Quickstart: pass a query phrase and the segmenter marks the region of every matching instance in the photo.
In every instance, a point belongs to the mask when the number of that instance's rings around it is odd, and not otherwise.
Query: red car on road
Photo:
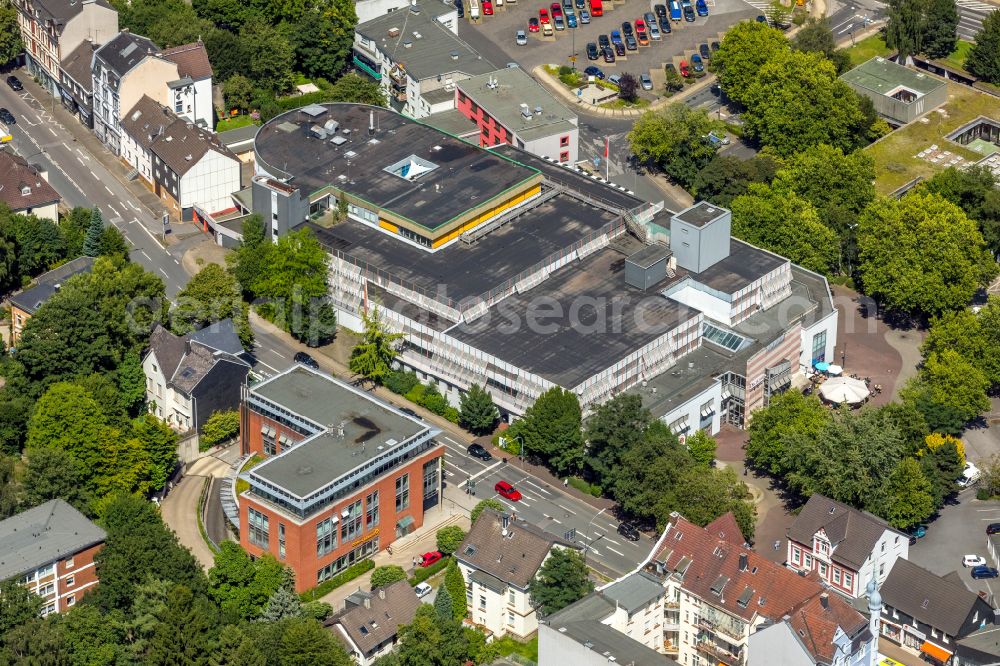
[[[427,567],[432,565],[442,559],[443,555],[440,551],[432,551],[422,555],[420,563],[420,567]]]
[[[512,486],[512,485],[505,481],[499,481],[495,486],[495,491],[501,496],[511,501],[519,501],[522,497],[521,493]]]
[[[550,20],[548,10],[544,8],[539,10],[539,21],[543,24],[550,23]]]

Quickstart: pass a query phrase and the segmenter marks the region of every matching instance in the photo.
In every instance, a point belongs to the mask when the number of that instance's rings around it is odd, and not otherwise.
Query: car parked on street
[[[996,523],[991,523],[987,526],[986,530],[986,534],[989,535],[996,534],[1000,533],[1000,522]]]
[[[299,351],[293,357],[293,362],[315,369],[320,369],[318,362],[308,353]],[[0,120],[2,120],[2,113],[0,113]],[[0,108],[0,112],[4,111]]]
[[[16,76],[12,75],[6,78],[7,85],[14,91],[23,91],[23,86],[19,79]]]
[[[467,449],[468,454],[473,457],[487,462],[493,459],[493,457],[484,447],[479,444],[473,443]]]
[[[618,525],[617,530],[618,534],[631,541],[638,541],[642,535],[634,524],[627,522],[623,522]]]
[[[13,115],[8,109],[4,108],[0,108],[0,122],[10,125],[16,124],[16,119]]]
[[[1000,574],[997,568],[985,566],[978,566],[971,570],[972,579],[986,579],[997,578]]]
[[[513,487],[510,483],[501,480],[495,484],[494,490],[501,496],[511,501],[520,501],[522,497],[521,493]]]
[[[963,567],[970,567],[985,566],[987,562],[985,558],[981,556],[972,554],[968,554],[963,557]]]
[[[432,551],[423,554],[419,563],[421,567],[429,567],[443,558],[443,554],[439,551]]]

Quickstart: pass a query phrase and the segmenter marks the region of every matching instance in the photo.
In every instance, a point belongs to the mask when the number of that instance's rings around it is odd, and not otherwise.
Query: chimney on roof
[[[380,599],[383,600],[385,599],[385,589],[380,587],[378,590],[378,594]]]
[[[502,535],[506,536],[509,526],[510,519],[507,513],[501,514]]]
[[[375,132],[374,117],[374,112],[370,111],[369,123],[368,132],[369,136],[374,136]]]
[[[829,597],[828,593],[824,592],[819,596],[821,605],[824,609],[829,609]]]
[[[741,553],[739,557],[739,571],[746,571],[748,568],[748,553]]]
[[[364,606],[367,610],[371,608],[371,599],[370,595],[365,595],[363,599]]]

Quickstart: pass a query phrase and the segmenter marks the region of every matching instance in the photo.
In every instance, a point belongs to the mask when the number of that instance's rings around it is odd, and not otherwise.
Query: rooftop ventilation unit
[[[528,105],[524,103],[520,104],[521,114],[524,118],[529,119],[533,116],[532,115],[530,109]]]
[[[461,54],[457,51],[452,51],[448,54],[452,60],[458,60],[460,55]]]
[[[410,40],[404,40],[403,43],[403,47],[407,49],[411,48],[412,46],[412,41]]]
[[[339,126],[339,122],[335,120],[331,119],[325,122],[323,126],[326,131],[330,133],[334,133],[338,130]]]
[[[313,137],[324,141],[327,137],[327,132],[322,126],[318,125],[314,125],[309,128],[308,134]]]
[[[344,136],[336,135],[329,141],[333,144],[338,146],[342,145],[348,141]]]

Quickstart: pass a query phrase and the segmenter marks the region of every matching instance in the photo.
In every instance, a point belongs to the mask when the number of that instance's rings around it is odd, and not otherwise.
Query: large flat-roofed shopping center
[[[360,331],[362,311],[378,302],[389,325],[407,335],[399,361],[425,378],[433,378],[453,403],[473,382],[486,387],[505,416],[520,416],[542,391],[556,385],[575,391],[586,408],[626,391],[640,392],[652,411],[679,433],[703,428],[715,433],[723,422],[744,426],[746,415],[791,384],[794,374],[818,360],[833,360],[838,317],[825,279],[780,257],[732,238],[730,211],[702,202],[675,214],[639,199],[623,188],[507,145],[485,150],[385,109],[349,104],[323,104],[285,113],[262,126],[256,138],[257,171],[251,205],[269,224],[274,237],[307,224],[331,253],[330,286],[341,325]],[[328,226],[312,222],[344,200],[349,219]]]

